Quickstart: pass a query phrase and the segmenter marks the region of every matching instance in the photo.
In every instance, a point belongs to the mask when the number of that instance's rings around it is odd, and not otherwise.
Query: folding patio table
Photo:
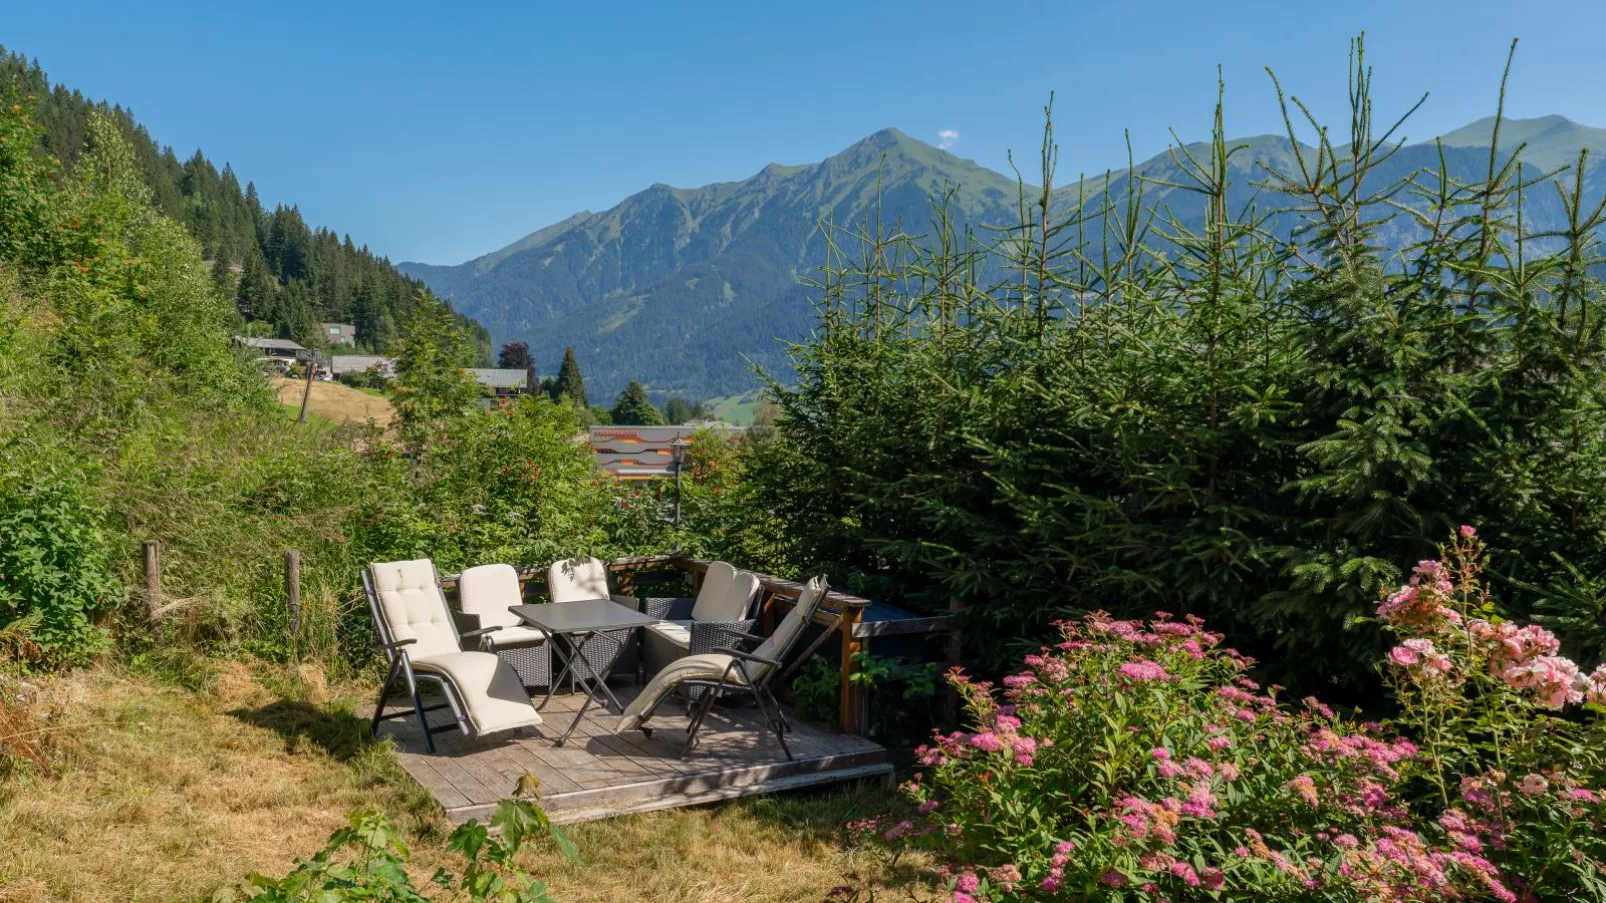
[[[527,624],[546,633],[563,663],[561,669],[549,681],[545,698],[537,708],[544,710],[551,701],[555,689],[566,674],[579,682],[587,697],[568,728],[554,744],[561,747],[569,739],[593,701],[606,710],[606,701],[611,701],[617,710],[622,712],[624,707],[606,684],[606,675],[624,649],[623,643],[614,650],[606,662],[592,663],[582,648],[586,641],[597,634],[646,626],[660,620],[608,599],[570,600],[555,604],[529,604],[510,607],[510,611]]]

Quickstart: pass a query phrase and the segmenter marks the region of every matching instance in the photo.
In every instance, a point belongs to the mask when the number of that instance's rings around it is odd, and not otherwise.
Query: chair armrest
[[[757,656],[747,652],[730,647],[720,647],[710,651],[730,655],[740,660],[753,662],[767,665],[778,668],[783,664],[778,660]]]
[[[616,603],[632,608],[639,608],[639,599],[633,596],[617,594],[610,594],[609,599]]]
[[[689,652],[693,654],[709,651],[721,646],[740,646],[746,643],[762,643],[764,638],[750,632],[756,627],[756,620],[741,620],[737,621],[715,621],[691,622]]]
[[[377,641],[373,644],[376,649],[385,650],[396,650],[408,645],[414,644],[417,642],[416,638],[409,638],[407,639],[397,640],[387,643]]]
[[[501,625],[493,626],[460,632],[459,636],[464,639],[484,636],[503,629]]]

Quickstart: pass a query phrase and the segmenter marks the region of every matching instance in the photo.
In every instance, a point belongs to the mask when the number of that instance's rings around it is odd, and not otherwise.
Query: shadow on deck
[[[699,733],[699,745],[681,760],[687,720],[684,704],[666,700],[650,723],[655,732],[650,739],[635,731],[617,735],[612,729],[617,717],[593,705],[566,745],[557,748],[552,741],[568,727],[584,696],[559,694],[543,712],[543,726],[469,740],[454,732],[435,735],[436,755],[426,754],[416,721],[400,719],[384,722],[380,732],[396,741],[403,767],[440,803],[453,823],[489,816],[527,774],[539,780],[541,805],[555,821],[570,823],[629,813],[694,805],[821,784],[867,779],[892,780],[893,768],[887,751],[866,738],[825,732],[788,717],[796,731],[787,737],[795,759],[789,762],[772,734],[760,731],[757,707],[715,707]],[[636,688],[615,686],[615,692],[627,705]],[[433,712],[432,725],[448,713]]]

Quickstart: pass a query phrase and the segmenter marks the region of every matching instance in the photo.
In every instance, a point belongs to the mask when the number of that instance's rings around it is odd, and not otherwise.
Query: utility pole
[[[299,416],[298,423],[305,424],[307,421],[310,396],[315,368],[315,353],[309,351],[303,361],[306,369],[306,378]]]

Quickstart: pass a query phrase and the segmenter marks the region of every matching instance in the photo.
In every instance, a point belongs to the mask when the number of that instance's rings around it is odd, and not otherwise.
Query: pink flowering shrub
[[[1304,900],[1595,899],[1603,893],[1600,791],[1584,725],[1558,717],[1556,709],[1606,695],[1606,670],[1589,677],[1557,656],[1555,640],[1536,628],[1516,629],[1495,619],[1475,580],[1475,537],[1458,537],[1447,563],[1422,563],[1410,585],[1384,599],[1378,614],[1402,639],[1383,664],[1399,694],[1403,715],[1393,725],[1355,723],[1311,698],[1289,706],[1245,676],[1250,663],[1196,621],[1159,614],[1146,623],[1093,615],[1063,627],[1064,642],[1025,658],[1026,669],[993,686],[954,672],[949,679],[964,697],[971,729],[944,735],[916,751],[922,774],[904,786],[915,812],[882,834],[896,846],[923,845],[944,862],[947,899],[960,903],[988,900],[1071,900],[1300,899]]]

